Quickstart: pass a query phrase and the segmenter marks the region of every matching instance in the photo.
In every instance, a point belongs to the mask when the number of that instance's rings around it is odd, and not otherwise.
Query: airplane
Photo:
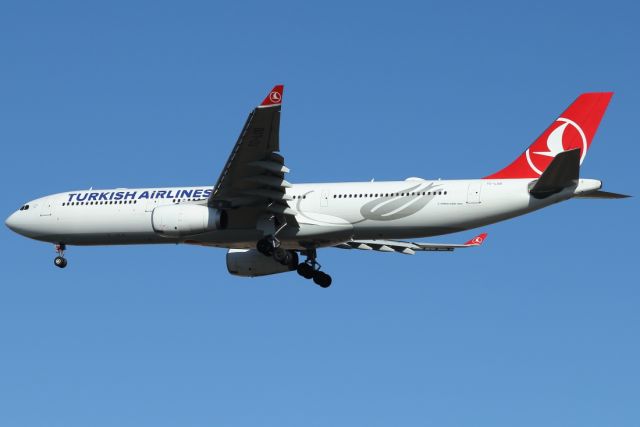
[[[6,219],[6,227],[28,238],[56,244],[55,266],[62,268],[68,266],[64,253],[68,246],[178,243],[227,248],[226,262],[229,273],[240,276],[253,277],[294,271],[323,288],[331,286],[332,278],[322,270],[317,257],[317,250],[328,247],[412,254],[421,251],[447,251],[480,246],[487,236],[485,232],[462,244],[429,243],[406,240],[447,234],[472,229],[529,213],[572,198],[618,199],[630,196],[602,191],[602,181],[581,178],[578,173],[613,93],[583,93],[519,156],[504,168],[481,179],[451,180],[430,180],[413,177],[398,181],[293,184],[284,179],[289,170],[280,151],[279,130],[284,85],[276,85],[250,114],[215,185],[192,187],[128,188],[76,190],[46,196],[27,202]]]

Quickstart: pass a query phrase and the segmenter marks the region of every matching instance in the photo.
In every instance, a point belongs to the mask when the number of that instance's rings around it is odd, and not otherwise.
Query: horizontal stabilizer
[[[619,199],[632,197],[630,195],[626,195],[622,194],[603,191],[595,191],[590,193],[580,194],[573,197],[576,198],[600,199]]]
[[[579,178],[580,160],[580,148],[570,150],[558,153],[529,191],[532,196],[540,199],[545,198],[559,192],[565,188],[569,187],[576,184]]]

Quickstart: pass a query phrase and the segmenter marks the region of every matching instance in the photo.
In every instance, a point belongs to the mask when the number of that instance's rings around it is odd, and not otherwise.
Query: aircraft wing
[[[412,242],[392,240],[356,240],[345,242],[335,246],[336,248],[349,249],[372,250],[386,252],[394,252],[411,255],[415,254],[416,251],[453,251],[454,249],[480,246],[487,237],[487,233],[483,233],[462,244],[451,244],[429,243]]]
[[[209,206],[217,208],[234,208],[246,206],[264,206],[265,210],[278,214],[295,215],[295,211],[287,203],[290,197],[285,195],[285,189],[290,186],[283,176],[290,171],[284,164],[284,158],[279,153],[279,137],[280,115],[283,92],[283,85],[276,85],[265,98],[262,103],[251,112],[213,190],[208,202]]]

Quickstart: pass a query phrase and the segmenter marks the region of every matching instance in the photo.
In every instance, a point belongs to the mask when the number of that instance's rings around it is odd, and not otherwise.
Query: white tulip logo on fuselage
[[[546,143],[547,145],[547,151],[533,151],[533,154],[546,157],[553,158],[558,154],[565,151],[563,143],[563,137],[565,130],[568,126],[573,126],[579,134],[582,140],[580,164],[583,162],[588,148],[586,136],[580,126],[572,120],[560,117],[555,121],[557,122],[563,123],[557,127],[548,135]],[[535,165],[530,152],[530,147],[526,152],[526,158],[531,169],[541,176],[542,170]]]

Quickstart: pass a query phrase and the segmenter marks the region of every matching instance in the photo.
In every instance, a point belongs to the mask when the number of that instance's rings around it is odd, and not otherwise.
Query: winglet
[[[264,99],[258,108],[262,108],[276,106],[280,106],[282,103],[284,85],[276,85]]]
[[[486,238],[488,234],[487,233],[483,233],[479,235],[466,242],[464,245],[467,246],[479,246],[483,243]]]

